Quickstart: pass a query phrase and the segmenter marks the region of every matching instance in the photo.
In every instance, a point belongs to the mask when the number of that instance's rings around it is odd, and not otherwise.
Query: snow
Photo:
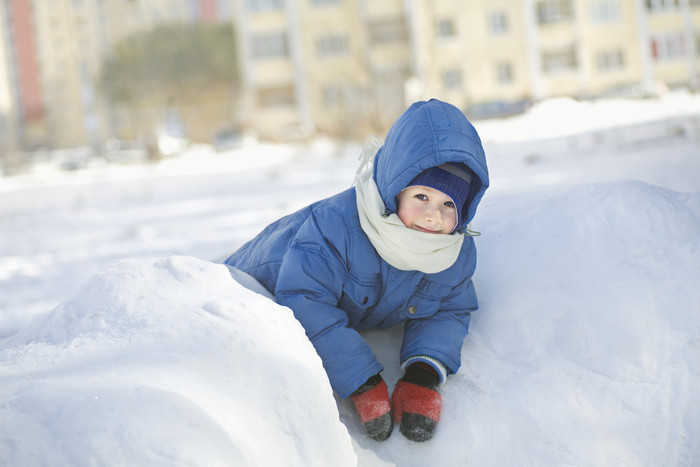
[[[277,306],[267,298],[249,291],[234,281],[225,267],[193,258],[173,256],[159,259],[128,259],[112,263],[82,286],[71,299],[61,304],[40,324],[7,340],[3,361],[3,397],[0,454],[4,465],[86,465],[157,465],[167,463],[201,465],[331,465],[337,456],[354,466],[354,456],[347,431],[338,423],[337,410],[318,356],[289,309]]]
[[[201,146],[182,156],[147,166],[96,165],[78,172],[41,171],[0,180],[0,465],[450,465],[507,466],[538,465],[692,465],[700,454],[700,164],[700,96],[673,92],[657,100],[578,102],[562,98],[540,104],[521,117],[476,123],[486,147],[493,182],[474,221],[479,260],[475,281],[480,303],[462,352],[462,369],[443,386],[444,413],[435,437],[427,443],[411,443],[396,430],[383,444],[364,437],[347,401],[335,398],[316,354],[289,310],[238,284],[218,261],[277,217],[350,186],[357,162],[358,146],[320,139],[306,146],[261,145],[219,154]],[[385,367],[384,376],[391,388],[399,377],[398,360],[402,328],[363,333]]]

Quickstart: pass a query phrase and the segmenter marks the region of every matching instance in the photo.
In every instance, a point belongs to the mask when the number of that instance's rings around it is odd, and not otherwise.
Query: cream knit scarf
[[[416,270],[426,273],[437,273],[450,267],[456,260],[460,252],[463,241],[465,235],[459,233],[449,234],[431,234],[407,228],[395,213],[388,216],[384,215],[385,207],[375,182],[372,176],[371,166],[358,174],[355,181],[356,189],[357,206],[361,227],[380,256],[393,267],[402,270]]]

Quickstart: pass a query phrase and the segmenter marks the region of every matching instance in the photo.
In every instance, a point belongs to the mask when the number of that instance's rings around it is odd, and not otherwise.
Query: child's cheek
[[[406,227],[410,227],[411,223],[412,223],[409,209],[407,208],[405,204],[401,204],[397,209],[397,214],[399,218]]]

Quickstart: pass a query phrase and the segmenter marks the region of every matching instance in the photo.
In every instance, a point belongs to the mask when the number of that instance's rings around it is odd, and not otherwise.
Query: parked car
[[[111,163],[131,164],[144,163],[148,158],[148,152],[145,144],[139,141],[134,141],[111,139],[105,145],[104,158]]]
[[[83,169],[87,167],[94,154],[93,148],[86,146],[81,147],[76,147],[53,150],[51,156],[58,164],[62,170],[70,171]]]
[[[247,133],[242,130],[234,128],[228,128],[218,132],[214,137],[212,144],[216,152],[221,152],[248,146],[256,143],[257,139],[250,134]]]
[[[659,98],[668,92],[668,86],[664,83],[660,81],[655,81],[651,83],[642,83],[622,84],[611,87],[600,93],[597,97],[605,99],[617,98],[622,99],[642,99]]]
[[[472,120],[477,120],[497,118],[503,118],[523,113],[530,107],[531,102],[526,100],[512,102],[508,101],[488,101],[475,104],[468,107],[465,111],[465,115]]]

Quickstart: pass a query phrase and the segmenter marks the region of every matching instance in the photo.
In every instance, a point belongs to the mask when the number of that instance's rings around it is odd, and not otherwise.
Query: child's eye
[[[446,206],[451,208],[455,208],[456,207],[454,203],[451,201],[447,201],[443,204]]]
[[[426,200],[428,199],[426,195],[420,193],[415,195],[416,198],[422,200]]]

